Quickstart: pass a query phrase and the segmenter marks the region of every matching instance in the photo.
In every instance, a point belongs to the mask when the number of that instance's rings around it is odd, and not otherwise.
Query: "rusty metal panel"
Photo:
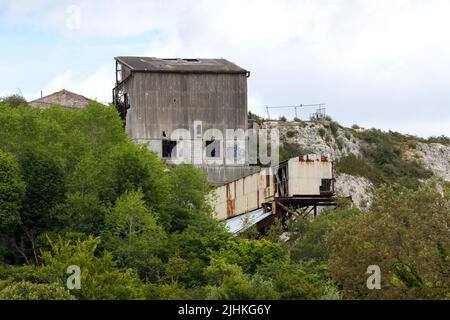
[[[236,199],[235,198],[235,191],[233,194],[233,189],[232,189],[230,184],[227,184],[226,186],[226,190],[227,208],[227,214],[226,212],[227,217],[231,217],[235,215],[236,211],[235,210]]]
[[[266,168],[257,173],[232,182],[216,189],[217,197],[213,205],[218,219],[221,220],[240,215],[263,207],[263,203],[270,202],[274,200],[276,189],[274,174],[279,172],[279,168],[272,169]],[[291,159],[287,163],[287,167],[283,165],[282,174],[286,175],[285,180],[287,187],[289,197],[300,195],[312,195],[316,196],[321,195],[322,179],[333,179],[333,164],[326,157],[315,155],[307,155]]]
[[[322,179],[333,179],[332,167],[332,163],[327,157],[315,155],[307,155],[305,156],[291,159],[288,164],[289,168],[289,196],[300,195],[321,195],[320,187],[322,184]]]
[[[221,220],[246,213],[247,212],[261,208],[263,203],[273,198],[273,181],[271,173],[271,170],[265,169],[260,172],[232,182],[220,187],[216,189],[217,196],[212,204],[215,210],[217,218]],[[265,185],[267,180],[270,182],[269,185]],[[265,176],[269,174],[270,180]]]

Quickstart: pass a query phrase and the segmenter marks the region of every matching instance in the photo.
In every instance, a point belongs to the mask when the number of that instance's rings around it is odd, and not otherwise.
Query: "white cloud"
[[[235,0],[165,1],[62,1],[57,3],[46,1],[33,2],[20,0],[6,5],[7,15],[14,24],[22,18],[28,23],[44,29],[54,30],[66,37],[108,39],[126,43],[128,37],[154,35],[147,45],[147,50],[135,54],[168,57],[225,57],[252,71],[249,81],[249,105],[277,105],[326,102],[331,115],[343,123],[371,123],[375,126],[403,130],[420,131],[422,135],[435,134],[436,128],[450,136],[450,96],[447,91],[450,80],[450,44],[447,39],[450,28],[450,2],[443,0],[301,0],[257,0],[239,1]],[[64,73],[53,80],[55,87],[66,83],[92,97],[109,100],[113,81],[112,60],[108,61],[91,76],[83,79],[72,72],[69,76]],[[66,26],[67,17],[66,8],[73,3],[81,8],[81,29],[71,31]]]
[[[109,65],[106,65],[101,67],[92,74],[87,77],[78,77],[75,72],[68,70],[54,77],[43,89],[44,95],[47,95],[60,90],[65,89],[85,96],[91,99],[106,103],[111,101],[111,91],[113,86],[114,72]]]

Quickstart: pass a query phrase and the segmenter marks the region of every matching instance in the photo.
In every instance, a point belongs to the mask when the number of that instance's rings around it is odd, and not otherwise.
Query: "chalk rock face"
[[[340,174],[336,176],[336,181],[335,186],[337,195],[345,197],[351,196],[353,201],[356,206],[362,209],[368,208],[371,204],[372,200],[374,186],[367,178],[361,177],[352,176],[347,174]]]
[[[291,122],[269,121],[263,123],[260,128],[270,130],[278,129],[281,144],[298,144],[298,154],[307,154],[311,153],[327,155],[334,161],[338,160],[349,155],[362,156],[362,147],[365,143],[356,136],[352,134],[352,130],[346,130],[339,126],[335,126],[333,130],[330,122],[321,123],[319,122]],[[450,181],[450,146],[437,143],[417,143],[416,147],[405,151],[404,157],[419,161],[436,176],[445,180]],[[353,201],[358,207],[363,209],[369,207],[372,201],[374,186],[372,182],[366,178],[353,176],[346,174],[338,174],[336,177],[336,192],[338,196],[352,196]]]
[[[351,154],[356,155],[360,155],[361,153],[359,139],[355,137],[350,133],[345,131],[340,128],[333,134],[330,129],[319,123],[309,122],[305,123],[285,122],[287,123],[273,122],[265,122],[261,128],[269,131],[276,128],[279,131],[281,143],[297,143],[304,153],[310,153],[326,155],[330,156],[331,159],[336,160]]]
[[[425,143],[418,143],[418,153],[420,157],[421,155],[421,160],[425,167],[432,171],[435,175],[445,180],[450,181],[450,146],[448,146],[436,143],[427,144]]]

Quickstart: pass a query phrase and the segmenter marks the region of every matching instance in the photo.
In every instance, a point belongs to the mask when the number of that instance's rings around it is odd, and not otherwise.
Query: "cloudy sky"
[[[355,123],[367,127],[374,127],[427,136],[445,134],[450,136],[450,0],[268,0],[160,1],[140,0],[52,1],[0,0],[1,67],[4,75],[0,80],[0,95],[22,92],[27,99],[38,98],[42,89],[45,95],[64,88],[109,103],[114,82],[114,55],[137,55],[163,57],[192,57],[201,58],[224,57],[251,71],[249,82],[249,110],[264,115],[266,105],[273,106],[326,103],[328,114],[341,123],[349,126]],[[305,109],[300,116],[306,119],[315,109]],[[283,110],[288,117],[294,114],[288,110]]]

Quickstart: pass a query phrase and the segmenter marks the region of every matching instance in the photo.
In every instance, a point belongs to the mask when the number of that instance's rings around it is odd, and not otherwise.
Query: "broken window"
[[[162,157],[165,158],[171,158],[173,152],[175,147],[176,147],[177,141],[171,140],[163,140],[162,143]]]
[[[202,127],[199,123],[196,127],[196,136],[197,138],[201,138],[202,134]]]
[[[322,182],[320,188],[320,192],[323,193],[332,192],[332,179],[322,179]]]
[[[213,138],[211,140],[207,140],[206,143],[206,156],[210,158],[220,158],[220,141]]]

